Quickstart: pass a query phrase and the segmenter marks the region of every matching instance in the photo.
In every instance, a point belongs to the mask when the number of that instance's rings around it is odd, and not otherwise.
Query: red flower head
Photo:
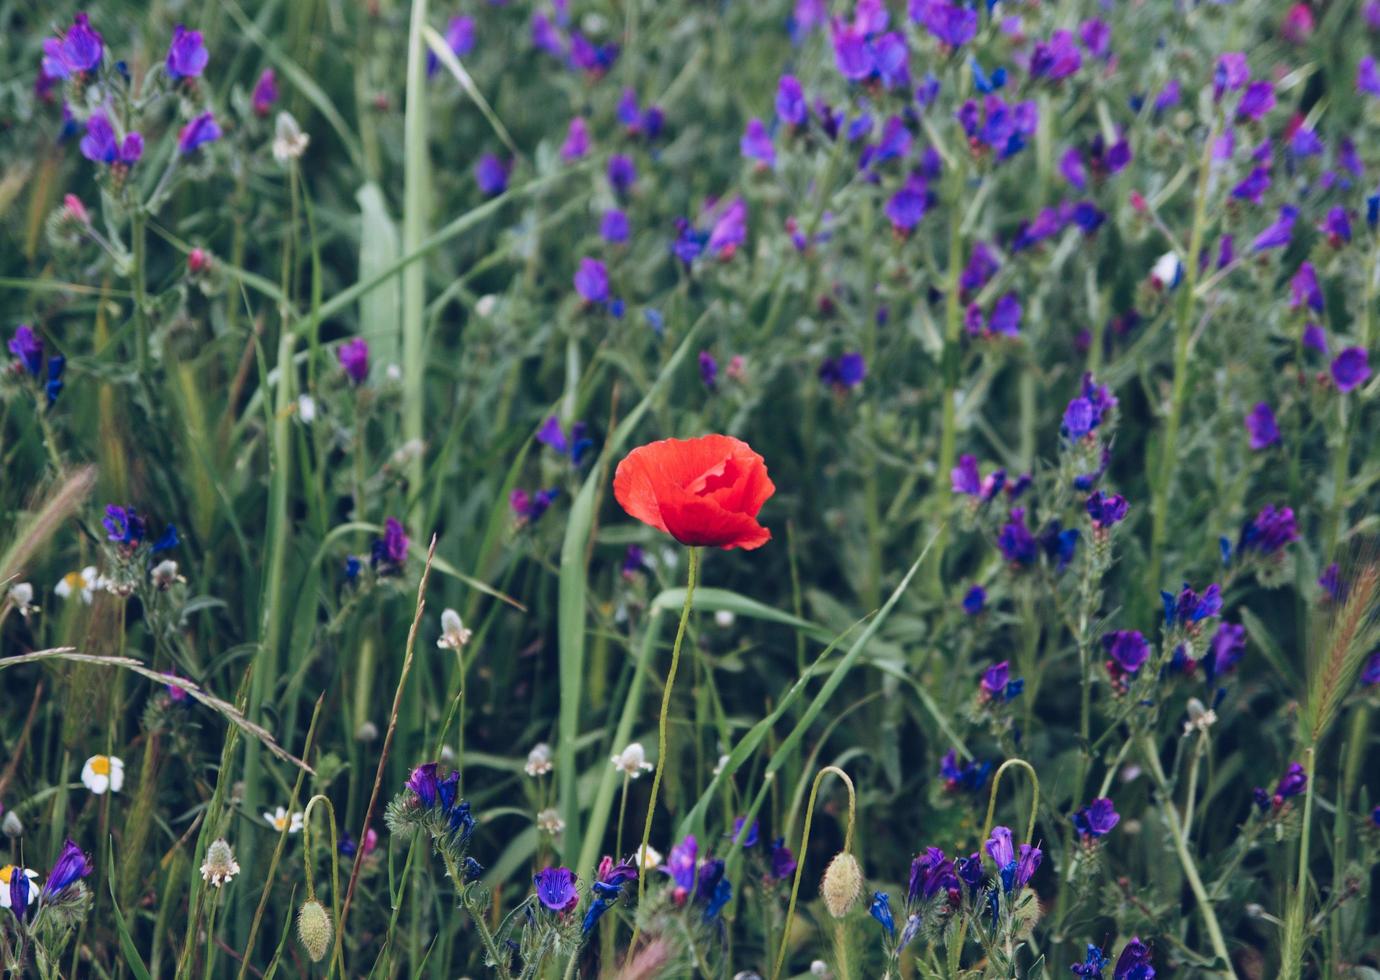
[[[771,533],[755,520],[764,502],[776,491],[762,457],[740,439],[716,434],[688,440],[667,439],[638,447],[620,462],[614,478],[615,498],[630,515],[665,532],[684,545],[756,549],[771,539]]]

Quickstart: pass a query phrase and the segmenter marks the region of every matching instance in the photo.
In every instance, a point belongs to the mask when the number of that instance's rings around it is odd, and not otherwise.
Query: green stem
[[[843,853],[850,853],[856,816],[856,792],[851,778],[840,768],[831,765],[822,767],[817,773],[812,783],[809,799],[806,806],[805,817],[794,877],[780,944],[771,980],[777,980],[783,967],[798,897],[798,891],[810,837],[817,794],[822,778],[828,774],[834,774],[844,781],[849,794],[849,808]]]
[[[1214,121],[1205,141],[1200,162],[1188,252],[1183,258],[1183,281],[1179,284],[1174,355],[1174,369],[1171,397],[1159,464],[1155,474],[1152,503],[1151,557],[1148,566],[1146,587],[1152,595],[1159,587],[1168,513],[1168,497],[1177,460],[1177,442],[1186,392],[1189,367],[1188,356],[1193,329],[1194,299],[1199,276],[1198,261],[1206,228],[1208,186],[1212,168],[1212,156],[1219,125]]]
[[[641,856],[647,853],[658,794],[668,752],[667,745],[667,722],[674,681],[678,667],[682,645],[692,607],[697,578],[699,559],[699,548],[691,547],[689,551],[686,595],[673,647],[671,660],[660,708],[658,732],[658,753],[645,820],[638,861],[640,867],[642,861]],[[640,925],[635,925],[628,952],[629,961],[635,951],[640,932]],[[638,899],[640,908],[645,892],[646,874],[638,873]]]
[[[147,381],[150,367],[150,346],[145,277],[146,253],[146,216],[141,208],[136,208],[132,221],[131,231],[133,259],[132,273],[136,324],[136,360],[140,376]]]
[[[1220,926],[1189,849],[1180,818],[1173,801],[1159,757],[1158,750],[1148,735],[1142,738],[1142,750],[1161,797],[1161,808],[1169,828],[1174,845],[1186,878],[1197,901],[1214,953],[1223,965],[1224,973],[1235,980],[1236,977]]]
[[[1299,848],[1296,880],[1291,906],[1286,917],[1280,974],[1281,980],[1297,980],[1301,975],[1306,943],[1304,932],[1308,887],[1308,868],[1310,853],[1311,828],[1314,794],[1316,752],[1312,746],[1305,750],[1304,766],[1307,778]]]

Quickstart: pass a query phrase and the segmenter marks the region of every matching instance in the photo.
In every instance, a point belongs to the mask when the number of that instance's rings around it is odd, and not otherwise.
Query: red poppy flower
[[[682,545],[756,549],[771,539],[771,532],[756,521],[757,513],[775,490],[762,457],[740,439],[716,434],[688,440],[666,439],[636,448],[619,463],[614,480],[614,493],[621,506],[632,516],[671,535]]]

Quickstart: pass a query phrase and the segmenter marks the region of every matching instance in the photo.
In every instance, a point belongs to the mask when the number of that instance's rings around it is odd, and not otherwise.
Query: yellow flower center
[[[8,886],[16,869],[14,865],[6,865],[0,868],[0,884]]]
[[[275,829],[281,831],[287,826],[288,818],[286,814],[275,817],[273,823]]]
[[[63,581],[71,590],[79,590],[85,587],[85,581],[80,571],[75,571],[69,573],[63,577]]]
[[[91,761],[91,770],[95,775],[108,776],[111,770],[109,758],[104,756],[94,756]]]

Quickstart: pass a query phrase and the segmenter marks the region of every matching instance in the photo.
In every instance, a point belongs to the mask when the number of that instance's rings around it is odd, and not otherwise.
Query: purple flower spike
[[[1116,677],[1135,675],[1148,659],[1150,654],[1149,644],[1139,631],[1131,630],[1124,630],[1105,634],[1102,638],[1103,647],[1109,656],[1107,663],[1108,669]]]
[[[438,797],[437,763],[431,762],[419,766],[414,769],[406,783],[406,787],[415,794],[423,806],[430,807],[434,805]]]
[[[1279,442],[1280,434],[1274,413],[1267,403],[1259,402],[1244,419],[1249,438],[1249,445],[1252,450],[1258,451]]]
[[[369,349],[367,341],[358,337],[347,341],[339,347],[337,353],[338,359],[348,378],[355,384],[361,384],[367,379],[369,371]]]
[[[69,839],[65,843],[62,851],[43,886],[42,895],[45,900],[53,899],[69,887],[92,873],[93,867],[91,860],[78,845]],[[15,872],[17,877],[24,877],[22,870]]]
[[[556,913],[566,913],[575,908],[579,901],[575,872],[563,867],[545,868],[536,874],[533,879],[538,898],[545,907]]]
[[[1291,205],[1283,205],[1280,210],[1278,220],[1258,234],[1252,243],[1252,251],[1256,252],[1283,247],[1289,244],[1292,237],[1293,227],[1298,214],[1298,209]]]
[[[570,121],[566,138],[561,147],[560,152],[561,159],[566,162],[571,162],[584,158],[590,151],[590,139],[587,124],[583,117],[577,116]]]
[[[200,77],[209,61],[209,56],[201,31],[189,31],[179,23],[175,28],[166,59],[166,68],[169,76],[175,79]]]
[[[1107,494],[1100,490],[1093,493],[1086,502],[1086,510],[1095,528],[1104,528],[1112,526],[1124,520],[1128,511],[1128,504],[1124,497],[1119,494]]]
[[[1371,373],[1368,363],[1368,353],[1363,347],[1353,346],[1341,351],[1331,364],[1331,375],[1339,390],[1347,393],[1362,384],[1369,378]]]
[[[1098,838],[1106,835],[1118,824],[1120,817],[1110,799],[1104,797],[1095,800],[1075,813],[1072,819],[1078,833],[1085,838]]]
[[[101,35],[91,27],[86,13],[77,13],[74,22],[61,39],[47,39],[43,43],[42,69],[47,76],[57,79],[64,79],[95,69],[100,63],[103,51],[103,43]]]
[[[196,117],[183,126],[179,134],[178,145],[180,152],[185,155],[192,153],[202,146],[220,139],[222,132],[212,112],[208,111]]]
[[[581,259],[579,267],[574,277],[574,285],[577,292],[586,302],[593,304],[601,304],[607,301],[609,296],[609,287],[607,269],[602,261],[586,257]]]
[[[36,377],[41,374],[43,359],[42,355],[43,345],[42,341],[29,326],[22,324],[16,328],[13,338],[8,342],[8,351],[18,359],[28,373]]]
[[[762,121],[754,117],[748,121],[745,131],[740,140],[740,152],[744,158],[757,161],[760,166],[770,169],[774,167],[776,162],[776,152],[771,137]]]
[[[505,192],[508,186],[509,166],[493,153],[486,153],[479,158],[474,167],[474,176],[477,187],[485,197],[493,197]]]
[[[808,121],[808,109],[801,83],[794,75],[781,75],[778,85],[775,103],[776,114],[783,124],[796,127],[803,127]]]
[[[1123,949],[1114,967],[1113,980],[1154,980],[1155,972],[1149,947],[1136,936]]]
[[[97,110],[89,117],[85,134],[78,145],[83,156],[96,163],[133,165],[142,156],[143,138],[139,133],[129,133],[122,142],[118,140],[114,127],[105,112]]]
[[[271,111],[273,106],[279,98],[279,92],[274,69],[270,67],[264,69],[256,83],[251,96],[251,103],[254,113],[260,117],[266,117]]]

